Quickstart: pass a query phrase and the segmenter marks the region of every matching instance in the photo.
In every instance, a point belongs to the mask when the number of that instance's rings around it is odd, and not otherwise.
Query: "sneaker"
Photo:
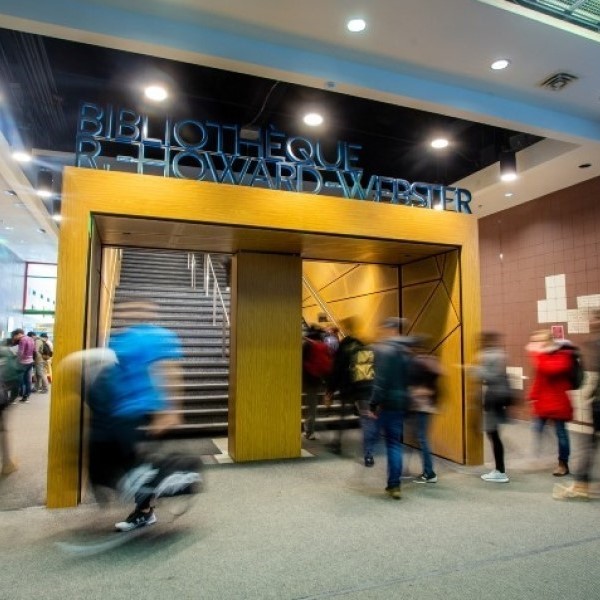
[[[401,499],[401,490],[399,486],[397,487],[391,487],[387,486],[385,490],[388,495],[394,499],[398,500]]]
[[[373,467],[375,463],[374,462],[374,458],[370,456],[364,458],[364,463],[365,467]]]
[[[312,440],[310,441],[316,440],[318,439],[314,433],[305,433],[305,439],[308,440]]]
[[[438,479],[437,478],[437,474],[433,473],[431,475],[427,475],[423,474],[413,480],[414,483],[418,483],[422,484],[429,483],[437,483]]]
[[[585,501],[590,501],[589,490],[585,487],[572,485],[567,487],[558,484],[554,486],[553,493],[553,499],[558,500]]]
[[[8,461],[10,462],[5,463],[2,468],[1,474],[5,476],[10,474],[18,470],[18,467],[16,463],[12,461]]]
[[[125,532],[138,528],[153,524],[157,522],[157,519],[152,508],[149,512],[145,512],[138,510],[136,510],[129,515],[126,520],[115,524],[115,528],[120,531]]]
[[[27,396],[23,396],[20,401],[22,403],[29,403],[29,397]]]
[[[510,481],[508,476],[506,474],[494,469],[489,473],[481,475],[481,479],[485,481],[491,482],[502,483],[506,483]]]

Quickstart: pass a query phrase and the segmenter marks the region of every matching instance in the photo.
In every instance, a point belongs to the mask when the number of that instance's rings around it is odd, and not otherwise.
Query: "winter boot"
[[[567,461],[561,460],[559,460],[556,468],[553,473],[553,476],[558,477],[560,477],[565,476],[569,474],[569,469]]]

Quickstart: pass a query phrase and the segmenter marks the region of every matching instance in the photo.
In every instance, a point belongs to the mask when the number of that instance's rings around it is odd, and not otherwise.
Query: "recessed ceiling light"
[[[507,172],[501,175],[501,180],[505,182],[511,182],[516,180],[518,175],[514,172]]]
[[[16,151],[12,153],[13,158],[18,162],[25,163],[32,161],[31,160],[31,155],[25,152],[21,151]]]
[[[12,230],[15,228],[11,226],[5,226],[4,229],[7,230]]]
[[[309,113],[305,115],[303,119],[304,123],[310,126],[318,126],[322,124],[324,119],[323,119],[322,115],[321,115],[317,113]]]
[[[579,167],[581,169],[585,169],[591,167],[591,163],[582,163],[584,164],[580,164]]]
[[[444,138],[437,138],[431,141],[431,147],[438,149],[446,148],[449,144],[448,140]]]
[[[45,198],[49,198],[52,196],[52,192],[48,190],[44,189],[41,189],[36,192],[39,197]]]
[[[62,216],[60,214],[56,214],[52,216],[52,219],[58,222],[60,222],[62,220]]]
[[[145,96],[149,99],[154,101],[161,102],[165,100],[168,96],[167,90],[163,86],[157,85],[152,85],[146,87],[144,91]]]
[[[360,32],[366,29],[366,21],[360,18],[356,18],[348,21],[347,26],[348,30],[352,32]]]
[[[511,192],[508,192],[503,195],[508,198],[509,197],[511,197],[515,194]]]
[[[47,233],[45,232],[47,231],[43,228],[38,228],[37,231],[43,234]]]
[[[4,193],[6,195],[12,196],[16,196],[17,195],[15,191],[13,190],[5,190]]]
[[[510,60],[506,59],[498,59],[491,64],[491,69],[494,70],[502,70],[507,68],[510,64]]]

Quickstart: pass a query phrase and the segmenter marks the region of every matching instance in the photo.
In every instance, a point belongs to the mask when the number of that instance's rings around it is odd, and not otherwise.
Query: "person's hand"
[[[372,410],[369,410],[367,414],[367,417],[373,419],[377,419],[378,417],[377,413]]]
[[[158,412],[153,415],[153,417],[149,427],[149,434],[153,436],[160,436],[170,429],[182,423],[182,417],[180,413],[166,412]]]

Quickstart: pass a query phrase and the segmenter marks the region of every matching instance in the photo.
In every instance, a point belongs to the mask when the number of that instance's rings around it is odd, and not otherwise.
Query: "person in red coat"
[[[538,443],[548,419],[554,421],[558,444],[558,464],[552,475],[559,477],[567,475],[569,471],[568,461],[570,452],[570,444],[566,424],[573,416],[573,408],[567,391],[573,387],[569,376],[572,363],[571,351],[568,346],[556,342],[552,337],[550,332],[543,330],[533,334],[527,347],[535,372],[533,383],[528,397],[532,404],[532,410],[535,417],[534,430],[538,436]]]

